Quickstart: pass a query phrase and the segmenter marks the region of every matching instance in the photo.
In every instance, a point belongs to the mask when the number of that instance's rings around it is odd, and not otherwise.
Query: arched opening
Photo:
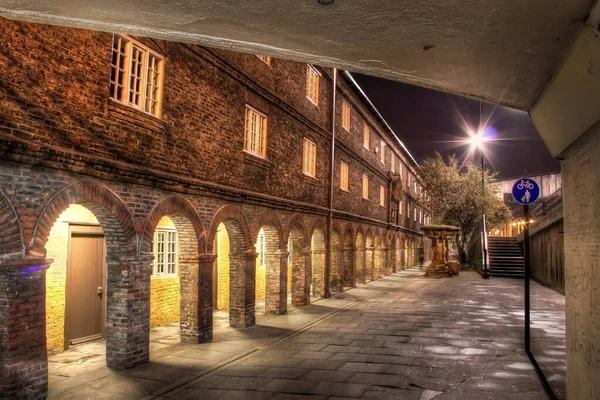
[[[389,275],[392,273],[393,265],[393,261],[395,257],[394,244],[392,237],[388,236],[386,242],[387,243],[386,248],[386,253],[385,269],[384,271],[385,275]]]
[[[341,276],[340,272],[341,270],[342,256],[341,239],[339,230],[333,228],[330,241],[331,251],[330,281],[330,289],[331,293],[339,293],[341,288]]]
[[[302,228],[299,224],[295,224],[290,231],[288,239],[288,289],[291,289],[288,296],[291,306],[303,306],[309,304],[310,300],[310,269],[307,268],[307,251],[304,232]]]
[[[374,244],[374,280],[377,279],[381,278],[382,259],[381,258],[381,243],[379,235],[375,235]]]
[[[374,279],[374,245],[372,235],[369,231],[366,237],[366,280],[367,282],[375,280]]]
[[[325,275],[325,254],[326,250],[325,241],[325,236],[323,230],[319,228],[315,228],[311,238],[312,262],[311,291],[311,296],[318,298],[324,297],[325,293],[324,287]]]
[[[353,240],[353,235],[352,231],[348,228],[345,232],[344,237],[343,258],[343,272],[342,276],[343,284],[343,290],[347,290],[356,286],[355,279],[355,252]]]
[[[247,251],[247,238],[241,225],[236,219],[226,218],[218,224],[214,233],[213,252],[216,256],[213,267],[213,306],[216,310],[213,314],[213,326],[215,331],[228,324],[232,327],[245,327],[255,325],[255,291],[256,253]]]
[[[285,304],[286,300],[281,287],[281,263],[280,234],[277,228],[271,225],[263,225],[258,232],[255,248],[257,254],[256,263],[255,287],[256,313],[267,313],[280,314],[286,311]]]
[[[356,280],[358,283],[365,284],[366,282],[365,257],[365,241],[363,233],[359,231],[356,237]]]
[[[95,214],[88,208],[78,204],[70,204],[60,215],[51,227],[45,247],[46,257],[55,260],[47,272],[46,281],[46,342],[49,355],[60,353],[68,349],[72,346],[106,338],[105,324],[107,303],[106,299],[107,285],[107,251],[104,231]]]

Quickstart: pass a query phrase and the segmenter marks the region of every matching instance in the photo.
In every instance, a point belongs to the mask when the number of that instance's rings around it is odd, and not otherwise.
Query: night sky
[[[353,73],[353,76],[373,103],[418,162],[437,151],[445,157],[456,153],[461,161],[467,158],[473,159],[473,152],[469,152],[470,146],[463,143],[468,136],[464,129],[466,123],[476,131],[479,123],[479,101],[401,83]],[[510,178],[560,171],[560,163],[551,156],[537,132],[527,113],[491,104],[483,103],[482,108],[483,121],[488,121],[485,136],[491,140],[485,144],[486,167],[499,172],[499,179]],[[480,161],[480,153],[476,153],[477,161]]]

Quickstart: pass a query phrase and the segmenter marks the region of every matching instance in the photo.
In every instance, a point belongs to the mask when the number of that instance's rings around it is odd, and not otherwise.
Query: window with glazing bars
[[[343,190],[348,191],[349,189],[349,166],[347,162],[341,161],[340,168],[340,188]]]
[[[267,120],[267,117],[263,114],[248,106],[246,106],[245,129],[245,133],[244,150],[248,152],[266,159]]]
[[[368,176],[363,174],[362,185],[362,196],[364,199],[368,199],[369,197],[369,181]]]
[[[177,231],[173,230],[160,230],[156,229],[154,237],[154,262],[153,275],[177,275]]]
[[[261,228],[259,232],[258,239],[258,251],[259,255],[260,265],[261,269],[266,267],[266,236],[263,229]]]
[[[380,185],[380,206],[385,206],[385,189],[383,185]]]
[[[303,171],[304,173],[314,177],[316,176],[316,144],[310,140],[305,138],[304,140],[303,159]]]
[[[156,116],[160,116],[161,108],[163,65],[163,58],[159,55],[141,44],[125,36],[115,35],[113,42],[111,69],[110,94],[111,98],[142,110]]]
[[[307,65],[307,85],[306,94],[307,98],[311,100],[317,106],[319,102],[319,90],[320,74],[312,65]]]
[[[368,125],[366,124],[364,124],[363,133],[363,146],[367,149],[369,149],[370,139],[370,129]]]
[[[346,101],[342,101],[342,127],[348,131],[349,132],[350,131],[350,127],[351,115],[350,116],[351,111],[350,106]]]
[[[385,164],[385,155],[386,145],[384,141],[381,141],[380,146],[380,161]]]

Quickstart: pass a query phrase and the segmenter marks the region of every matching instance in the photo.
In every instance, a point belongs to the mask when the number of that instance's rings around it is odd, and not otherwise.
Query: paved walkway
[[[50,362],[50,396],[57,399],[211,399],[339,399],[350,398],[440,400],[457,399],[530,400],[547,398],[527,357],[523,352],[522,303],[522,281],[496,278],[485,282],[474,272],[464,272],[455,278],[426,279],[418,269],[401,272],[281,316],[260,316],[255,327],[239,330],[224,327],[216,330],[214,342],[198,345],[177,345],[176,326],[152,332],[151,364],[118,373],[103,366],[103,360],[93,363],[89,360],[61,365],[51,357]],[[540,301],[547,297],[558,301],[553,292],[538,285],[534,290]],[[560,354],[556,354],[553,366],[560,376]],[[560,319],[560,304],[556,310],[544,310]],[[67,377],[66,368],[85,371]]]

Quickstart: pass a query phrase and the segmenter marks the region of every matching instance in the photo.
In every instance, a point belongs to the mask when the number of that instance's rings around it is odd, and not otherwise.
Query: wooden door
[[[105,285],[105,245],[103,233],[100,226],[90,225],[70,225],[70,234],[67,267],[66,296],[65,331],[65,346],[98,339],[104,336],[104,308],[106,294]]]

